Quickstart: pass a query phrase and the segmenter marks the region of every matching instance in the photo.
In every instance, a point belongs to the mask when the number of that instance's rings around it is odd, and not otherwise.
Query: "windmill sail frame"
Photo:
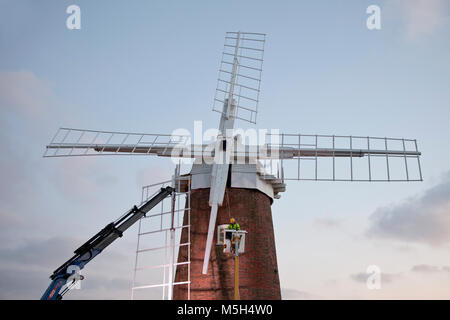
[[[288,180],[333,181],[376,182],[404,182],[423,181],[420,159],[421,153],[418,149],[417,139],[379,137],[307,134],[292,134],[280,133],[276,138],[270,137],[274,134],[268,133],[267,141],[280,141],[266,145],[268,150],[277,150],[280,154],[279,160],[269,159],[260,160],[266,173],[274,175],[284,181]],[[329,174],[321,174],[321,170],[325,171]],[[313,163],[308,168],[307,162]],[[345,158],[346,164],[342,162]]]
[[[86,156],[103,155],[124,155],[128,154],[139,155],[148,155],[171,156],[173,148],[187,145],[190,141],[190,136],[186,135],[156,134],[110,131],[104,131],[70,128],[59,128],[51,141],[47,146],[43,157],[50,157]]]
[[[235,101],[237,110],[234,118],[252,123],[256,123],[258,108],[264,52],[264,48],[266,35],[262,33],[238,32],[227,32],[225,36],[225,41],[221,59],[215,95],[212,110],[221,113],[225,112],[223,106],[229,101]]]

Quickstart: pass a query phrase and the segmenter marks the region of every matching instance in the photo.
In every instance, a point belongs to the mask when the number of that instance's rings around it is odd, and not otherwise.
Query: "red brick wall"
[[[281,299],[274,235],[271,211],[271,201],[269,197],[257,190],[233,188],[227,188],[222,207],[219,208],[216,225],[225,224],[229,222],[230,217],[234,217],[242,229],[247,231],[245,247],[245,253],[240,254],[240,299]],[[192,300],[215,299],[234,299],[234,260],[232,254],[226,254],[222,252],[223,248],[215,246],[216,241],[217,227],[214,234],[214,241],[210,259],[208,273],[203,276],[202,271],[204,253],[210,214],[210,209],[208,202],[210,189],[198,189],[191,192],[191,296]],[[182,285],[174,287],[174,299],[187,299],[187,286]],[[187,266],[178,266],[175,281],[183,281],[187,279]],[[182,247],[179,252],[178,262],[186,261],[187,253],[187,247]],[[182,232],[182,242],[187,242],[187,232]]]

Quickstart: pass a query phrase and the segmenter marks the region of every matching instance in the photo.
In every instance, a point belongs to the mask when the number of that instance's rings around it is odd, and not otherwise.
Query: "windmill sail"
[[[190,136],[163,134],[154,134],[90,130],[67,128],[60,128],[46,149],[44,157],[90,156],[95,155],[131,154],[144,155],[172,156],[183,151],[190,140]]]
[[[237,112],[234,117],[252,123],[256,123],[260,89],[265,39],[265,34],[260,33],[238,32],[227,32],[225,36],[225,42],[219,72],[217,86],[213,106],[213,111],[224,113],[224,107],[227,101],[236,101]]]
[[[416,139],[358,136],[321,135],[293,134],[280,134],[276,137],[272,137],[267,141],[279,141],[267,145],[267,150],[277,150],[279,160],[275,160],[275,157],[267,157],[267,159],[260,159],[266,172],[276,176],[283,180],[345,181],[381,181],[385,182],[400,181],[422,181],[422,175],[420,161],[421,152],[419,152]]]

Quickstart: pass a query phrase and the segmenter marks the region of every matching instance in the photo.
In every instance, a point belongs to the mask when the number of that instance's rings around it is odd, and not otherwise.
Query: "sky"
[[[240,31],[267,33],[258,118],[255,128],[274,128],[286,133],[329,134],[416,138],[422,153],[423,182],[399,183],[370,183],[289,181],[286,192],[272,206],[280,280],[284,299],[450,299],[450,129],[450,4],[447,0],[293,1],[86,1],[78,0],[62,1],[0,0],[0,144],[3,151],[0,166],[0,299],[38,299],[47,286],[51,272],[70,257],[72,251],[101,228],[140,201],[141,186],[170,178],[174,168],[172,161],[152,157],[42,158],[45,147],[59,127],[158,133],[169,133],[178,128],[193,129],[194,120],[203,120],[203,128],[217,128],[220,115],[211,111],[225,31]],[[72,299],[129,299],[137,236],[134,227],[85,268],[82,290],[74,290],[65,297]],[[81,30],[70,30],[66,27],[67,7],[74,4],[81,8]],[[381,9],[381,30],[368,30],[366,8],[377,4]],[[367,286],[367,267],[377,265],[381,271],[381,288],[371,291]]]

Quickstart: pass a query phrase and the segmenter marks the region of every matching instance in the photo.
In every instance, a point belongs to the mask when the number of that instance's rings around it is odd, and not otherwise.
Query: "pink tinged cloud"
[[[442,30],[447,26],[449,26],[450,14],[450,2],[447,0],[398,0],[396,1],[388,2],[387,6],[392,8],[395,17],[402,20],[405,26],[406,35],[410,38],[416,38],[428,36],[437,31]]]
[[[18,113],[24,116],[31,117],[43,117],[56,102],[51,83],[48,81],[40,79],[33,73],[28,71],[20,71],[16,72],[0,72],[0,102],[2,107]]]

